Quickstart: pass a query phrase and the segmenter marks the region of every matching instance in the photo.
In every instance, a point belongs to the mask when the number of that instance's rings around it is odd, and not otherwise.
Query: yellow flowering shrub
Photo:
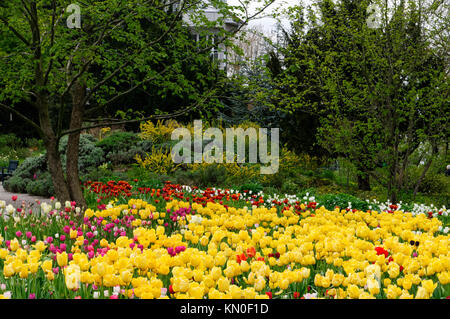
[[[147,169],[152,172],[160,174],[166,174],[173,173],[180,165],[173,162],[170,149],[166,151],[158,148],[152,147],[152,153],[146,153],[143,159],[138,153],[135,157],[135,161],[136,160],[140,167]]]

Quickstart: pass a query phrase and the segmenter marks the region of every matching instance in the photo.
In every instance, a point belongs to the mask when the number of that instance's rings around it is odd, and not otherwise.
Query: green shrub
[[[22,178],[17,176],[13,176],[8,179],[4,181],[3,186],[6,191],[14,193],[25,193],[26,191],[26,187],[31,181],[31,179],[27,178]]]
[[[114,165],[126,164],[130,164],[135,163],[135,156],[137,155],[144,156],[146,153],[151,151],[153,143],[147,140],[141,141],[138,135],[134,133],[130,132],[115,132],[110,135],[102,140],[96,143],[96,146],[100,147],[103,151],[105,155],[105,159],[109,161]]]
[[[130,149],[132,145],[136,145],[139,140],[139,138],[137,134],[130,132],[115,132],[110,135],[97,142],[96,146],[100,147],[104,152],[106,154],[113,152],[117,152]]]
[[[5,181],[4,186],[7,191],[22,193],[28,193],[33,195],[48,196],[54,194],[53,184],[47,166],[46,155],[45,153],[38,156],[26,158],[18,167],[11,178]],[[104,161],[103,152],[101,148],[95,146],[95,138],[87,134],[80,135],[79,166],[80,174],[87,174],[92,168],[96,168]],[[61,154],[63,169],[65,169],[67,142],[67,135],[61,139],[59,147]]]
[[[14,134],[12,133],[8,134],[6,134],[0,135],[0,149],[6,147],[15,149],[19,148],[23,146],[22,140]]]
[[[310,187],[319,187],[331,185],[332,183],[333,182],[328,179],[327,179],[320,177],[315,176],[311,178],[308,183]]]
[[[245,183],[243,184],[238,188],[241,193],[245,190],[250,191],[254,194],[259,192],[263,190],[263,186],[260,184],[256,182],[254,183]]]
[[[333,180],[334,178],[334,172],[330,170],[326,169],[324,170],[323,170],[320,176],[325,179],[328,179]]]
[[[45,197],[49,197],[53,195],[54,194],[54,190],[51,178],[50,173],[46,172],[46,173],[42,174],[38,179],[32,180],[28,183],[27,184],[25,189],[28,194]]]
[[[370,204],[354,196],[346,194],[324,194],[326,195],[321,195],[316,198],[320,206],[325,206],[329,210],[333,210],[337,206],[341,208],[348,207],[350,201],[352,208],[361,210],[365,211],[369,209]],[[373,206],[372,209],[376,209]]]
[[[195,186],[195,181],[194,172],[193,172],[190,170],[176,170],[174,174],[174,178],[175,182],[182,185]]]
[[[219,186],[223,184],[226,180],[227,176],[227,172],[225,167],[213,164],[214,165],[210,165],[202,167],[193,173],[192,176],[194,180],[194,183],[200,187],[206,187]]]
[[[93,167],[97,167],[102,164],[105,160],[103,150],[99,147],[95,145],[97,141],[92,135],[88,134],[80,134],[79,151],[79,156],[78,165],[80,174],[86,174]],[[65,169],[66,160],[66,156],[68,136],[66,135],[60,140],[59,150],[61,154],[61,158],[63,167]]]
[[[419,186],[418,192],[426,194],[450,194],[450,179],[443,174],[440,174],[435,171],[430,169],[425,176]],[[413,166],[407,169],[407,180],[406,189],[413,191],[423,171],[423,167],[417,167]]]
[[[299,187],[293,180],[289,179],[282,184],[281,191],[283,193],[290,194],[294,194],[298,191]]]
[[[164,186],[163,182],[158,178],[149,178],[151,179],[142,180],[138,180],[138,182],[135,182],[135,187],[138,188],[142,187],[145,188],[162,189]]]

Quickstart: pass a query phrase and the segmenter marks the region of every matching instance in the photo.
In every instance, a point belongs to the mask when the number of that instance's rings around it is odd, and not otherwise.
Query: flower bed
[[[98,196],[96,206],[81,212],[74,203],[68,202],[63,205],[57,202],[30,207],[0,204],[0,298],[283,298],[447,298],[450,294],[450,264],[447,210],[433,214],[404,212],[392,205],[383,211],[362,211],[349,207],[327,210],[312,198],[266,198],[264,194],[213,189],[200,190],[166,182],[162,189],[133,188],[125,182],[103,184],[91,183],[90,189]]]

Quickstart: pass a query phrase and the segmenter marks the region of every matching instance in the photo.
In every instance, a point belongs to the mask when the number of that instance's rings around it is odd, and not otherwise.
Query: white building
[[[206,36],[207,41],[212,36],[212,43],[221,42],[218,36],[219,32],[224,30],[228,32],[232,32],[236,30],[241,25],[242,21],[234,21],[233,19],[224,17],[223,21],[223,25],[219,26],[215,28],[211,28],[205,33],[205,29],[200,30],[198,26],[194,25],[189,16],[185,15],[182,20],[191,27],[192,37],[196,42],[200,42],[202,35]],[[211,50],[211,54],[213,59],[219,61],[219,66],[222,70],[226,68],[226,61],[227,47],[222,43],[220,43]],[[212,22],[218,20],[222,18],[221,14],[218,9],[212,6],[207,4],[205,0],[205,5],[203,13],[208,20]],[[221,0],[222,2],[227,3],[227,0]],[[176,4],[174,9],[180,5]]]

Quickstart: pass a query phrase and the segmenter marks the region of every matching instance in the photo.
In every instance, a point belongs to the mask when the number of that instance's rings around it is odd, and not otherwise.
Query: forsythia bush
[[[180,165],[173,162],[170,150],[164,151],[161,149],[157,149],[154,146],[151,153],[147,153],[143,159],[138,153],[135,158],[140,167],[147,169],[152,172],[160,174],[166,174],[173,173]]]
[[[175,128],[179,127],[179,124],[174,120],[168,120],[164,122],[162,121],[157,121],[156,126],[152,121],[148,121],[144,123],[141,123],[140,127],[141,133],[140,135],[142,139],[151,141],[155,144],[170,140],[172,132]]]

